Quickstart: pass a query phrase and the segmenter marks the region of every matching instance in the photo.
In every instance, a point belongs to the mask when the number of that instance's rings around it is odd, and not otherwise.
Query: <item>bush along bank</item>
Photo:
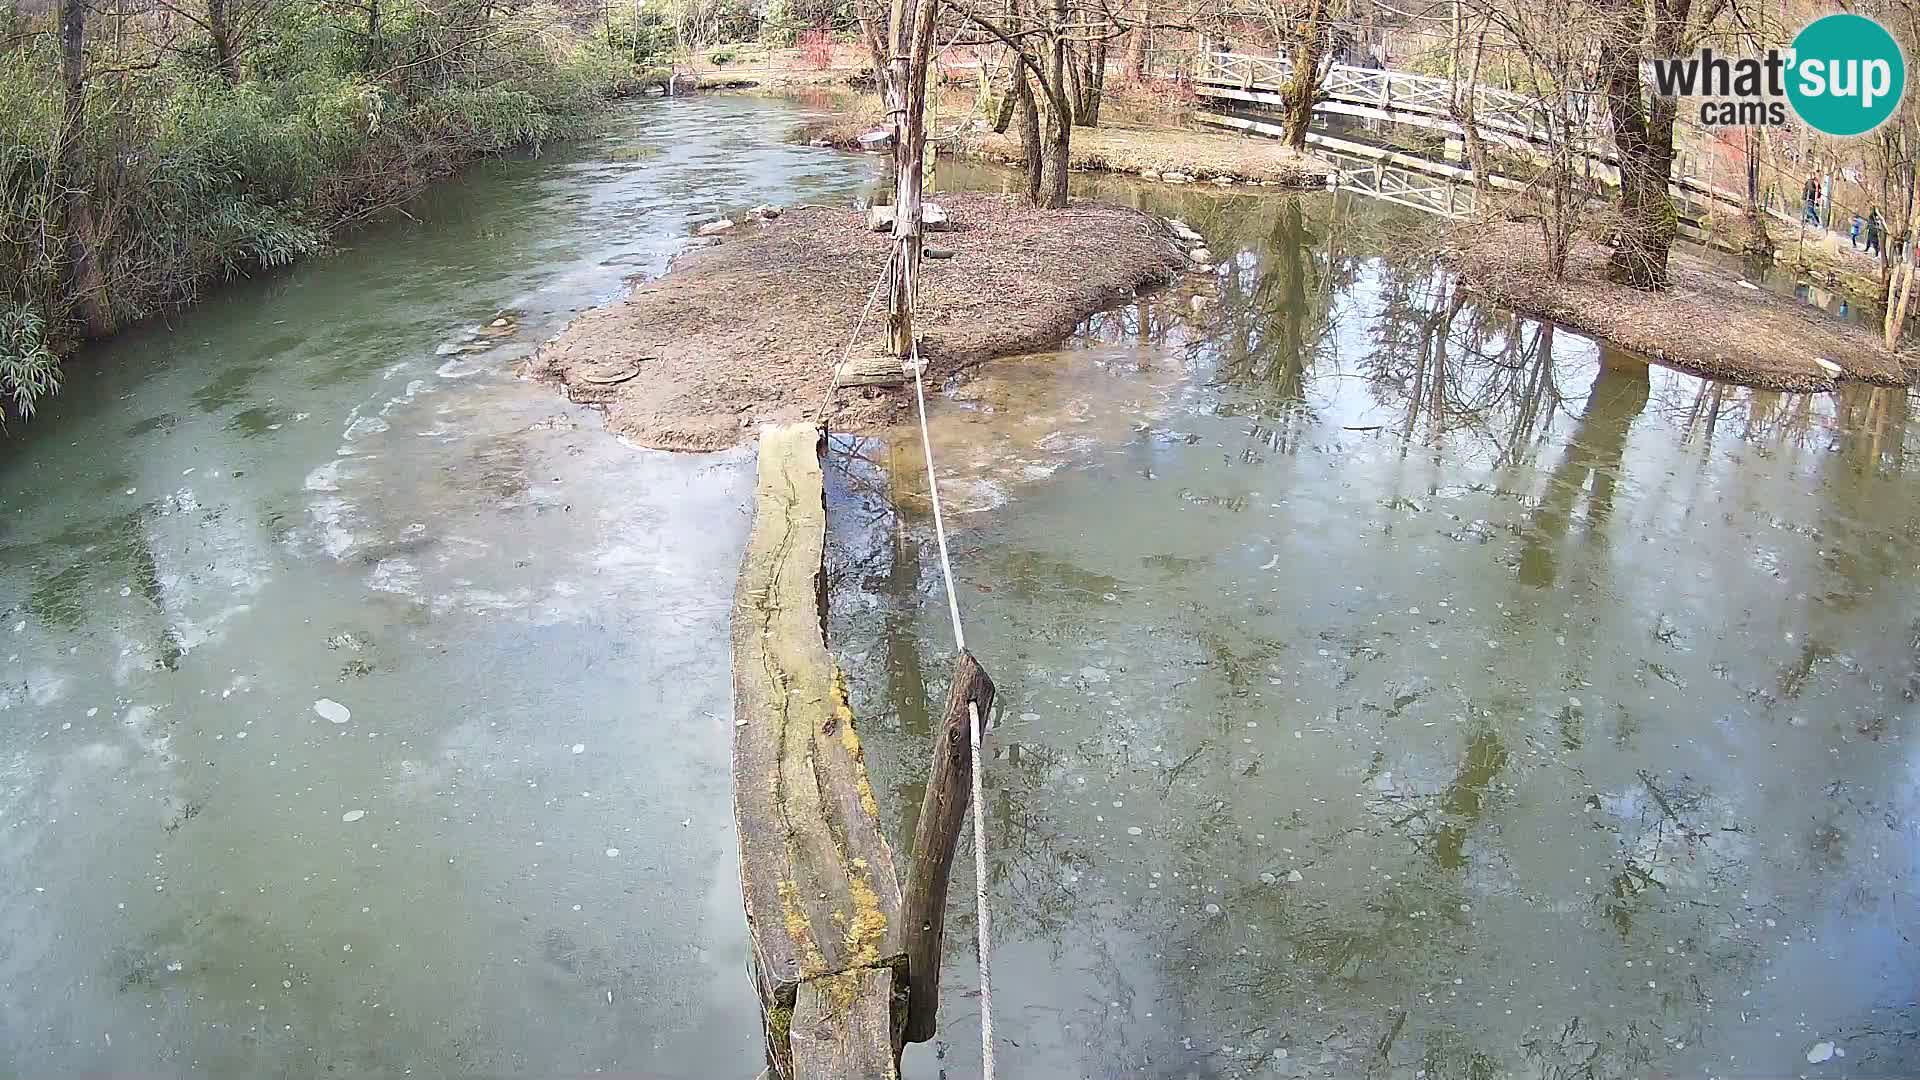
[[[31,18],[0,13],[0,325],[0,420],[25,417],[62,382],[60,359],[80,341],[192,301],[208,283],[275,268],[321,252],[336,232],[411,197],[429,182],[480,156],[530,148],[583,131],[606,100],[639,90],[655,73],[651,55],[664,38],[654,27],[602,23],[558,7],[372,0],[340,5],[314,0],[186,0],[110,21],[92,15],[87,0],[58,0],[51,11]]]

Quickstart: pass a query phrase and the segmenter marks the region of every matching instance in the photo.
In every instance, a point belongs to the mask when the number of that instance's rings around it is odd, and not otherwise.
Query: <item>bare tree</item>
[[[1591,0],[1603,19],[1596,50],[1599,88],[1606,102],[1618,157],[1620,177],[1618,239],[1609,267],[1612,279],[1642,289],[1664,289],[1668,283],[1668,260],[1677,232],[1677,219],[1668,191],[1674,159],[1675,98],[1647,94],[1641,75],[1642,62],[1652,57],[1674,57],[1691,49],[1725,8],[1729,0]]]

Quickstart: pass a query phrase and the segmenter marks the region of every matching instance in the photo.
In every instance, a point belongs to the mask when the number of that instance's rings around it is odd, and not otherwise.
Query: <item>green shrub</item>
[[[0,309],[0,423],[4,422],[7,405],[23,418],[31,418],[38,400],[57,391],[60,385],[60,369],[58,359],[47,340],[45,323],[40,315],[26,306],[16,304]]]
[[[736,50],[730,46],[712,50],[708,55],[709,62],[716,66],[723,66],[734,61],[736,57]]]
[[[137,61],[144,43],[154,60],[91,80],[71,178],[58,178],[55,156],[63,121],[57,42],[50,23],[17,39],[0,76],[0,237],[0,414],[32,415],[36,401],[60,388],[59,351],[77,335],[64,281],[69,186],[87,191],[90,226],[84,239],[112,310],[88,313],[90,321],[119,324],[192,301],[207,282],[282,267],[325,250],[330,232],[415,194],[428,181],[474,157],[530,147],[583,131],[602,102],[636,81],[674,34],[661,15],[627,19],[623,49],[610,47],[623,28],[585,27],[564,11],[541,2],[495,10],[478,32],[472,11],[445,9],[414,0],[383,0],[381,31],[370,40],[359,17],[311,0],[287,0],[280,15],[258,31],[236,86],[219,79],[200,45],[142,41],[139,31],[113,46]]]

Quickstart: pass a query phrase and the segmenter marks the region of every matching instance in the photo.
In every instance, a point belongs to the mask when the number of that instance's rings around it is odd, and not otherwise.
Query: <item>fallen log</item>
[[[776,1076],[805,1080],[894,1078],[905,1002],[904,956],[898,932],[900,894],[890,849],[884,839],[843,680],[823,636],[825,512],[817,430],[808,424],[771,428],[761,438],[754,520],[736,591],[732,633],[735,702],[734,799],[740,842],[741,881],[770,1066]]]

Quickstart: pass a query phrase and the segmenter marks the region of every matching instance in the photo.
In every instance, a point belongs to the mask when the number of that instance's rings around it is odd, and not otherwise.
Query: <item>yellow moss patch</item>
[[[825,965],[824,958],[812,936],[810,925],[797,898],[797,886],[789,879],[781,879],[777,885],[782,903],[785,926],[790,937],[804,953],[804,959],[808,967],[816,969]]]
[[[862,809],[877,821],[879,817],[879,810],[864,765],[864,752],[854,725],[854,717],[850,707],[845,674],[836,664],[833,673],[832,686],[833,708],[842,745],[853,762]]]
[[[849,963],[854,966],[872,966],[879,962],[879,946],[885,936],[888,926],[886,915],[881,911],[877,895],[866,880],[864,874],[856,874],[850,878],[850,891],[855,913],[852,923],[847,928],[845,939],[849,954]]]

